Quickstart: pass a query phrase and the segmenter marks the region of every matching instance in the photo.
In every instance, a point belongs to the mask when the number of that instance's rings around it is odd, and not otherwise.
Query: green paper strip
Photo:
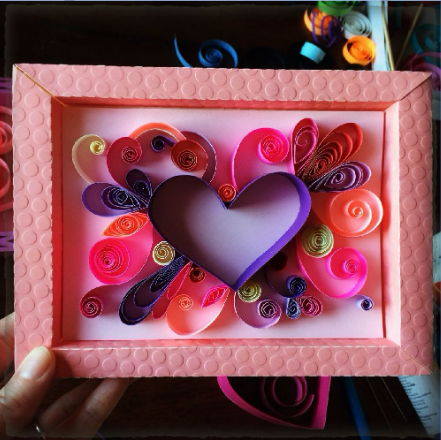
[[[339,17],[343,16],[352,10],[352,9],[356,1],[318,1],[317,7],[323,12],[327,14],[332,16]]]
[[[323,225],[315,225],[311,226],[305,230],[302,236],[302,245],[305,252],[309,255],[313,257],[323,257],[330,253],[333,247],[334,242],[333,235],[331,231],[327,226],[322,224]]]
[[[253,280],[248,280],[241,286],[237,292],[238,296],[242,301],[251,303],[257,301],[261,295],[262,291],[261,285],[257,282]]]

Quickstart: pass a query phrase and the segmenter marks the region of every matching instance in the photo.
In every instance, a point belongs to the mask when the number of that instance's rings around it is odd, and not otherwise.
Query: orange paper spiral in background
[[[376,48],[374,42],[370,39],[366,37],[360,36],[354,36],[347,41],[343,48],[343,55],[346,60],[351,64],[357,64],[365,66],[372,62],[375,58],[376,54]]]

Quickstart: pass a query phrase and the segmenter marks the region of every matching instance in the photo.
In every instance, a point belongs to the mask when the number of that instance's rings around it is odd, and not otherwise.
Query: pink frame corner
[[[23,65],[14,67],[13,121],[14,125],[14,215],[15,253],[16,366],[20,364],[24,357],[33,347],[43,344],[53,348],[57,356],[57,376],[97,376],[274,375],[389,375],[430,374],[432,362],[431,236],[432,232],[431,80],[429,74],[414,72],[295,71],[85,66],[50,65]],[[57,209],[52,210],[52,200],[61,197],[61,187],[51,185],[61,171],[54,165],[58,152],[55,147],[59,130],[58,107],[67,105],[93,103],[110,105],[264,108],[292,109],[381,110],[392,128],[385,136],[386,142],[399,142],[398,156],[387,156],[390,184],[401,193],[399,200],[384,200],[390,207],[389,227],[383,231],[386,243],[401,243],[399,257],[396,246],[383,246],[382,251],[391,265],[386,283],[389,289],[400,289],[401,305],[392,299],[385,302],[385,338],[372,340],[322,340],[314,339],[231,341],[177,340],[174,348],[157,341],[83,341],[64,343],[60,341],[59,328],[54,312],[59,306],[60,272],[56,258],[52,259],[61,243],[62,232],[57,217]],[[391,320],[401,325],[390,326]]]

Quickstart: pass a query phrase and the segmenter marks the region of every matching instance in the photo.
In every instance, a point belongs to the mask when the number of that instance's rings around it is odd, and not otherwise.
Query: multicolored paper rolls
[[[325,256],[329,254],[332,250],[334,243],[334,239],[331,231],[326,225],[323,224],[319,225],[313,225],[308,227],[302,234],[302,245],[305,252],[309,255],[313,257],[320,258]]]
[[[122,215],[114,220],[103,230],[102,235],[112,237],[120,237],[129,236],[134,234],[144,227],[149,220],[147,214],[140,212],[135,212]]]
[[[253,302],[257,301],[260,297],[262,292],[262,287],[257,281],[253,280],[248,280],[237,292],[238,297],[245,302]]]
[[[175,251],[173,247],[166,241],[162,241],[156,244],[152,252],[152,257],[156,264],[163,266],[167,265],[171,263],[175,257]]]
[[[80,310],[83,315],[87,318],[94,318],[98,316],[103,312],[104,306],[103,302],[100,298],[96,297],[90,296],[85,295],[81,300],[80,305]]]
[[[358,64],[364,66],[366,66],[372,62],[375,58],[376,54],[376,50],[375,43],[367,37],[361,36],[354,36],[347,41],[343,48],[343,55],[348,63],[353,64]]]

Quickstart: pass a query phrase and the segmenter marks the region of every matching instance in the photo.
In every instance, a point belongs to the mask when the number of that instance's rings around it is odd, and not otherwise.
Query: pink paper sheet
[[[140,126],[150,121],[161,121],[172,125],[181,130],[191,130],[207,137],[217,150],[218,171],[212,184],[216,188],[225,183],[231,183],[230,166],[231,155],[238,142],[249,132],[260,127],[272,127],[281,131],[288,137],[293,127],[301,118],[308,117],[314,119],[323,134],[346,122],[356,122],[362,127],[364,134],[363,146],[351,159],[366,162],[371,168],[373,177],[378,175],[364,186],[381,197],[382,147],[383,143],[383,112],[340,112],[253,110],[233,110],[161,108],[103,108],[71,107],[63,109],[63,151],[69,152],[75,141],[84,134],[91,133],[97,134],[109,143],[120,137],[128,135]],[[155,320],[149,319],[134,327],[124,325],[119,321],[117,309],[123,295],[135,282],[157,269],[153,263],[146,266],[129,284],[109,287],[106,296],[106,309],[99,319],[89,319],[70,312],[77,309],[82,295],[100,284],[89,270],[87,258],[90,248],[100,237],[101,232],[110,220],[98,218],[84,209],[81,203],[81,193],[87,183],[76,173],[69,153],[63,157],[63,220],[64,224],[62,334],[64,340],[72,340],[175,339],[176,335],[169,329],[164,319]],[[351,301],[343,302],[312,292],[320,298],[324,305],[324,312],[318,319],[302,319],[294,322],[283,316],[277,325],[265,330],[255,329],[246,325],[235,316],[233,306],[233,294],[229,297],[222,313],[212,326],[203,332],[190,338],[320,338],[374,338],[383,337],[381,274],[381,262],[378,256],[381,233],[377,230],[367,236],[356,238],[356,245],[368,261],[370,275],[361,293],[372,297],[376,306],[368,313],[356,308]],[[354,246],[353,238],[343,239],[344,246]],[[84,274],[79,280],[78,273]]]

